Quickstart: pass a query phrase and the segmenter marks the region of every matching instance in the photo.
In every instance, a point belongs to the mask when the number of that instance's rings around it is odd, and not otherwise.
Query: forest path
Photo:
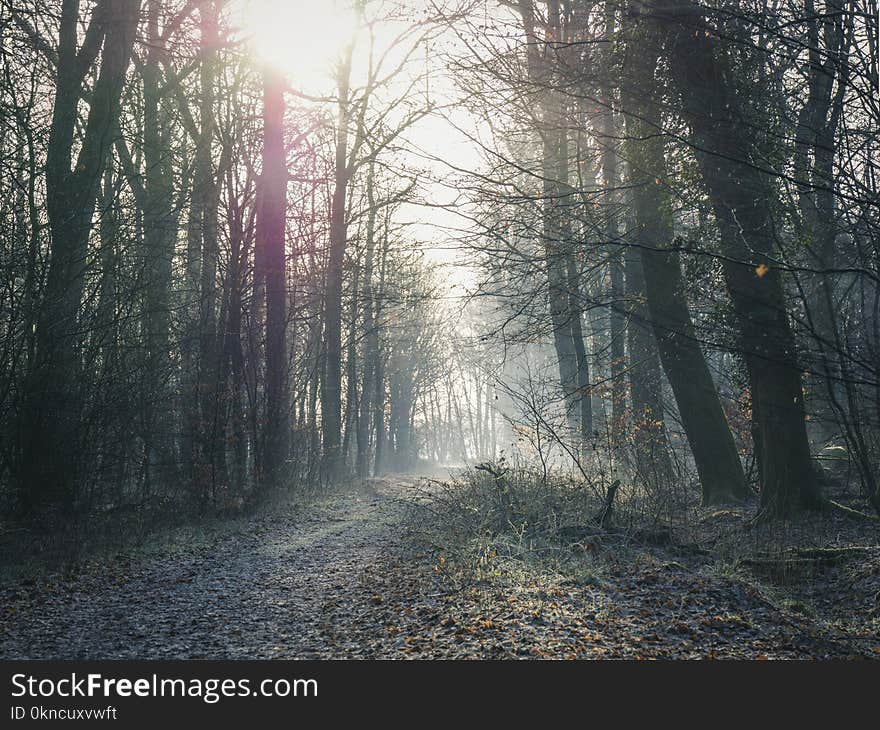
[[[82,563],[76,571],[5,582],[0,587],[0,657],[9,659],[164,658],[737,658],[880,657],[880,632],[871,603],[880,586],[880,553],[868,552],[864,562],[808,583],[808,595],[800,596],[815,612],[717,567],[710,558],[655,550],[612,550],[586,563],[590,570],[573,576],[519,562],[498,563],[491,579],[467,583],[452,575],[442,553],[416,551],[403,537],[409,526],[406,507],[420,494],[415,476],[366,482],[360,489],[301,508],[283,504],[221,525],[173,531],[162,541],[126,557]],[[823,603],[842,606],[835,616],[822,609]]]
[[[50,576],[7,584],[0,589],[0,658],[40,658],[313,658],[351,655],[359,651],[338,635],[329,639],[340,611],[355,619],[371,605],[371,598],[359,595],[364,589],[360,579],[395,538],[404,496],[416,480],[404,477],[393,480],[372,480],[356,492],[324,500],[301,512],[291,508],[239,521],[234,529],[212,540],[166,544],[156,555],[85,566],[75,574]]]

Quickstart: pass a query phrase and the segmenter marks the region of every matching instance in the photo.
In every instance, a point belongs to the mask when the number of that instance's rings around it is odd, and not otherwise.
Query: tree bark
[[[612,400],[611,423],[611,443],[613,450],[622,447],[626,418],[625,399],[625,384],[626,358],[625,354],[624,271],[623,252],[619,244],[618,211],[618,161],[617,157],[614,100],[611,80],[607,72],[603,76],[600,93],[602,104],[600,142],[602,146],[601,163],[603,186],[604,243],[608,254],[611,295],[610,309],[611,389]],[[605,5],[605,36],[609,41],[608,51],[605,55],[605,63],[607,71],[614,67],[610,49],[610,39],[614,37],[616,4],[608,1]]]
[[[659,106],[653,99],[652,89],[657,88],[655,73],[660,50],[657,36],[650,30],[633,25],[633,39],[631,93],[627,95],[627,148],[630,166],[636,244],[639,248],[647,298],[647,306],[665,373],[672,387],[700,478],[703,502],[709,504],[747,497],[748,492],[740,460],[713,380],[697,338],[687,305],[678,253],[670,249],[674,235],[672,207],[666,184],[667,172]]]
[[[201,259],[199,313],[199,393],[201,420],[202,453],[205,469],[199,480],[202,500],[212,500],[216,494],[219,479],[224,470],[225,452],[221,437],[220,411],[218,398],[217,299],[218,231],[219,187],[212,160],[212,156],[216,125],[215,104],[217,78],[218,34],[218,6],[216,0],[206,0],[200,8],[201,55],[200,76],[200,138],[197,144],[194,195],[200,198],[201,222]]]
[[[632,412],[633,442],[637,472],[644,477],[656,474],[659,481],[664,482],[673,475],[664,418],[664,409],[662,399],[662,377],[660,356],[652,327],[640,250],[637,244],[628,246],[625,255],[625,265],[627,322],[626,329],[629,354],[628,367]],[[631,215],[632,223],[627,238],[638,241],[635,215]]]
[[[265,488],[279,488],[283,483],[289,447],[288,394],[286,344],[286,273],[285,228],[286,195],[288,178],[284,140],[284,79],[278,71],[268,67],[264,71],[263,150],[260,204],[260,215],[258,221],[257,244],[263,268],[260,274],[265,283],[266,320],[265,324],[266,340],[266,406],[262,478]]]
[[[342,447],[342,461],[345,466],[349,463],[352,437],[356,437],[356,421],[359,410],[357,379],[357,326],[359,317],[360,285],[360,266],[356,263],[353,274],[351,307],[346,348],[346,390],[344,428]]]
[[[160,460],[167,460],[170,449],[168,439],[171,429],[167,386],[170,348],[170,301],[172,265],[178,220],[173,206],[173,178],[170,147],[168,143],[167,116],[163,107],[160,91],[160,54],[162,50],[159,28],[160,0],[149,0],[147,7],[148,50],[143,70],[144,121],[143,144],[144,182],[140,197],[143,210],[146,284],[145,299],[145,336],[148,362],[145,370],[147,378],[144,421],[146,480],[153,478],[152,471],[160,466]],[[169,472],[164,468],[157,478],[169,479]]]
[[[338,84],[338,107],[335,161],[335,184],[332,201],[330,224],[330,243],[328,255],[324,316],[324,347],[325,371],[321,401],[324,470],[329,479],[337,479],[342,473],[341,443],[342,417],[342,305],[343,269],[347,239],[347,220],[346,211],[347,191],[350,175],[348,156],[348,145],[350,114],[350,81],[352,57],[352,47],[348,46],[339,71]]]
[[[377,214],[374,187],[374,167],[371,163],[367,173],[366,187],[367,205],[366,245],[363,281],[364,316],[363,321],[365,348],[363,367],[360,408],[358,418],[356,473],[361,478],[367,477],[369,469],[370,414],[375,388],[373,381],[377,369],[378,347],[378,333],[374,319],[373,289],[372,284],[375,250],[375,235]]]
[[[752,430],[761,477],[761,509],[767,517],[785,517],[799,508],[816,508],[823,504],[807,438],[801,372],[793,333],[788,320],[781,275],[775,260],[775,234],[771,202],[774,197],[770,181],[754,162],[752,144],[739,120],[746,118],[739,96],[733,92],[731,75],[725,59],[715,48],[712,31],[698,7],[680,0],[658,15],[666,35],[666,50],[674,83],[681,97],[684,114],[692,130],[691,139],[720,231],[724,255],[723,272],[737,319],[741,349],[749,375],[752,405]]]

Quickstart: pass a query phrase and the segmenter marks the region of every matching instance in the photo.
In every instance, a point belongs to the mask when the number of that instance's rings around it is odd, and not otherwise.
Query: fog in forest
[[[294,658],[877,657],[880,614],[880,254],[878,24],[876,0],[33,0],[0,0],[0,569],[7,578],[0,653],[6,658]],[[89,575],[84,602],[49,594],[71,575]],[[360,625],[330,599],[343,589],[376,627]],[[212,594],[214,581],[232,582],[238,600]],[[109,606],[149,598],[121,620]],[[220,612],[225,629],[185,621]],[[42,615],[40,631],[13,616]],[[186,574],[187,593],[163,586]],[[509,613],[494,610],[502,594],[511,596]]]

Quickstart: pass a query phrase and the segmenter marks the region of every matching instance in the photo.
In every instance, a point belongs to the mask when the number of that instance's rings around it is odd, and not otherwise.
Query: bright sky
[[[246,23],[254,53],[263,60],[285,71],[295,85],[304,92],[318,95],[330,86],[334,62],[354,33],[357,19],[351,8],[351,0],[243,0]]]
[[[350,0],[242,0],[246,28],[255,54],[284,71],[293,87],[310,96],[333,95],[333,68],[354,33],[356,38],[353,66],[353,80],[356,86],[370,64],[370,44],[367,30],[360,26]],[[454,169],[475,170],[481,165],[477,148],[466,136],[475,132],[474,121],[466,112],[453,106],[423,118],[407,131],[403,142],[415,153],[405,164],[425,170],[421,192],[430,205],[405,204],[398,212],[398,221],[407,224],[411,237],[426,244],[426,253],[431,260],[447,267],[442,276],[453,285],[450,294],[459,295],[472,283],[473,272],[455,262],[454,240],[457,230],[466,225],[466,220],[441,206],[455,202],[458,197]],[[429,51],[420,46],[397,83],[398,93],[416,76],[428,70],[428,83],[420,82],[417,93],[423,101],[426,93],[433,104],[441,108],[455,101],[455,88],[442,66],[437,50],[454,41],[448,35],[432,40]],[[384,63],[393,70],[413,44],[395,42],[410,22],[379,21],[373,25],[373,59],[388,53]],[[420,8],[421,0],[387,0],[383,7],[384,17],[394,16],[402,6],[409,17]],[[375,1],[367,13],[377,13]],[[390,88],[386,93],[390,98],[396,90]]]

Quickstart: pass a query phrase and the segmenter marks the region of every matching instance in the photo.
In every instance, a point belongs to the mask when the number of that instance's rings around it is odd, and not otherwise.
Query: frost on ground
[[[480,557],[479,570],[465,570],[459,559],[412,539],[412,501],[417,499],[414,479],[374,480],[358,491],[302,509],[284,509],[242,520],[208,540],[163,543],[161,549],[83,562],[62,572],[6,581],[0,590],[0,656],[12,658],[706,658],[880,657],[880,550],[869,539],[851,549],[823,548],[791,561],[767,557],[757,544],[749,556],[723,560],[696,544],[651,545],[622,535],[571,545],[566,554],[542,559],[488,551]],[[708,515],[707,522],[741,519],[735,514]]]

